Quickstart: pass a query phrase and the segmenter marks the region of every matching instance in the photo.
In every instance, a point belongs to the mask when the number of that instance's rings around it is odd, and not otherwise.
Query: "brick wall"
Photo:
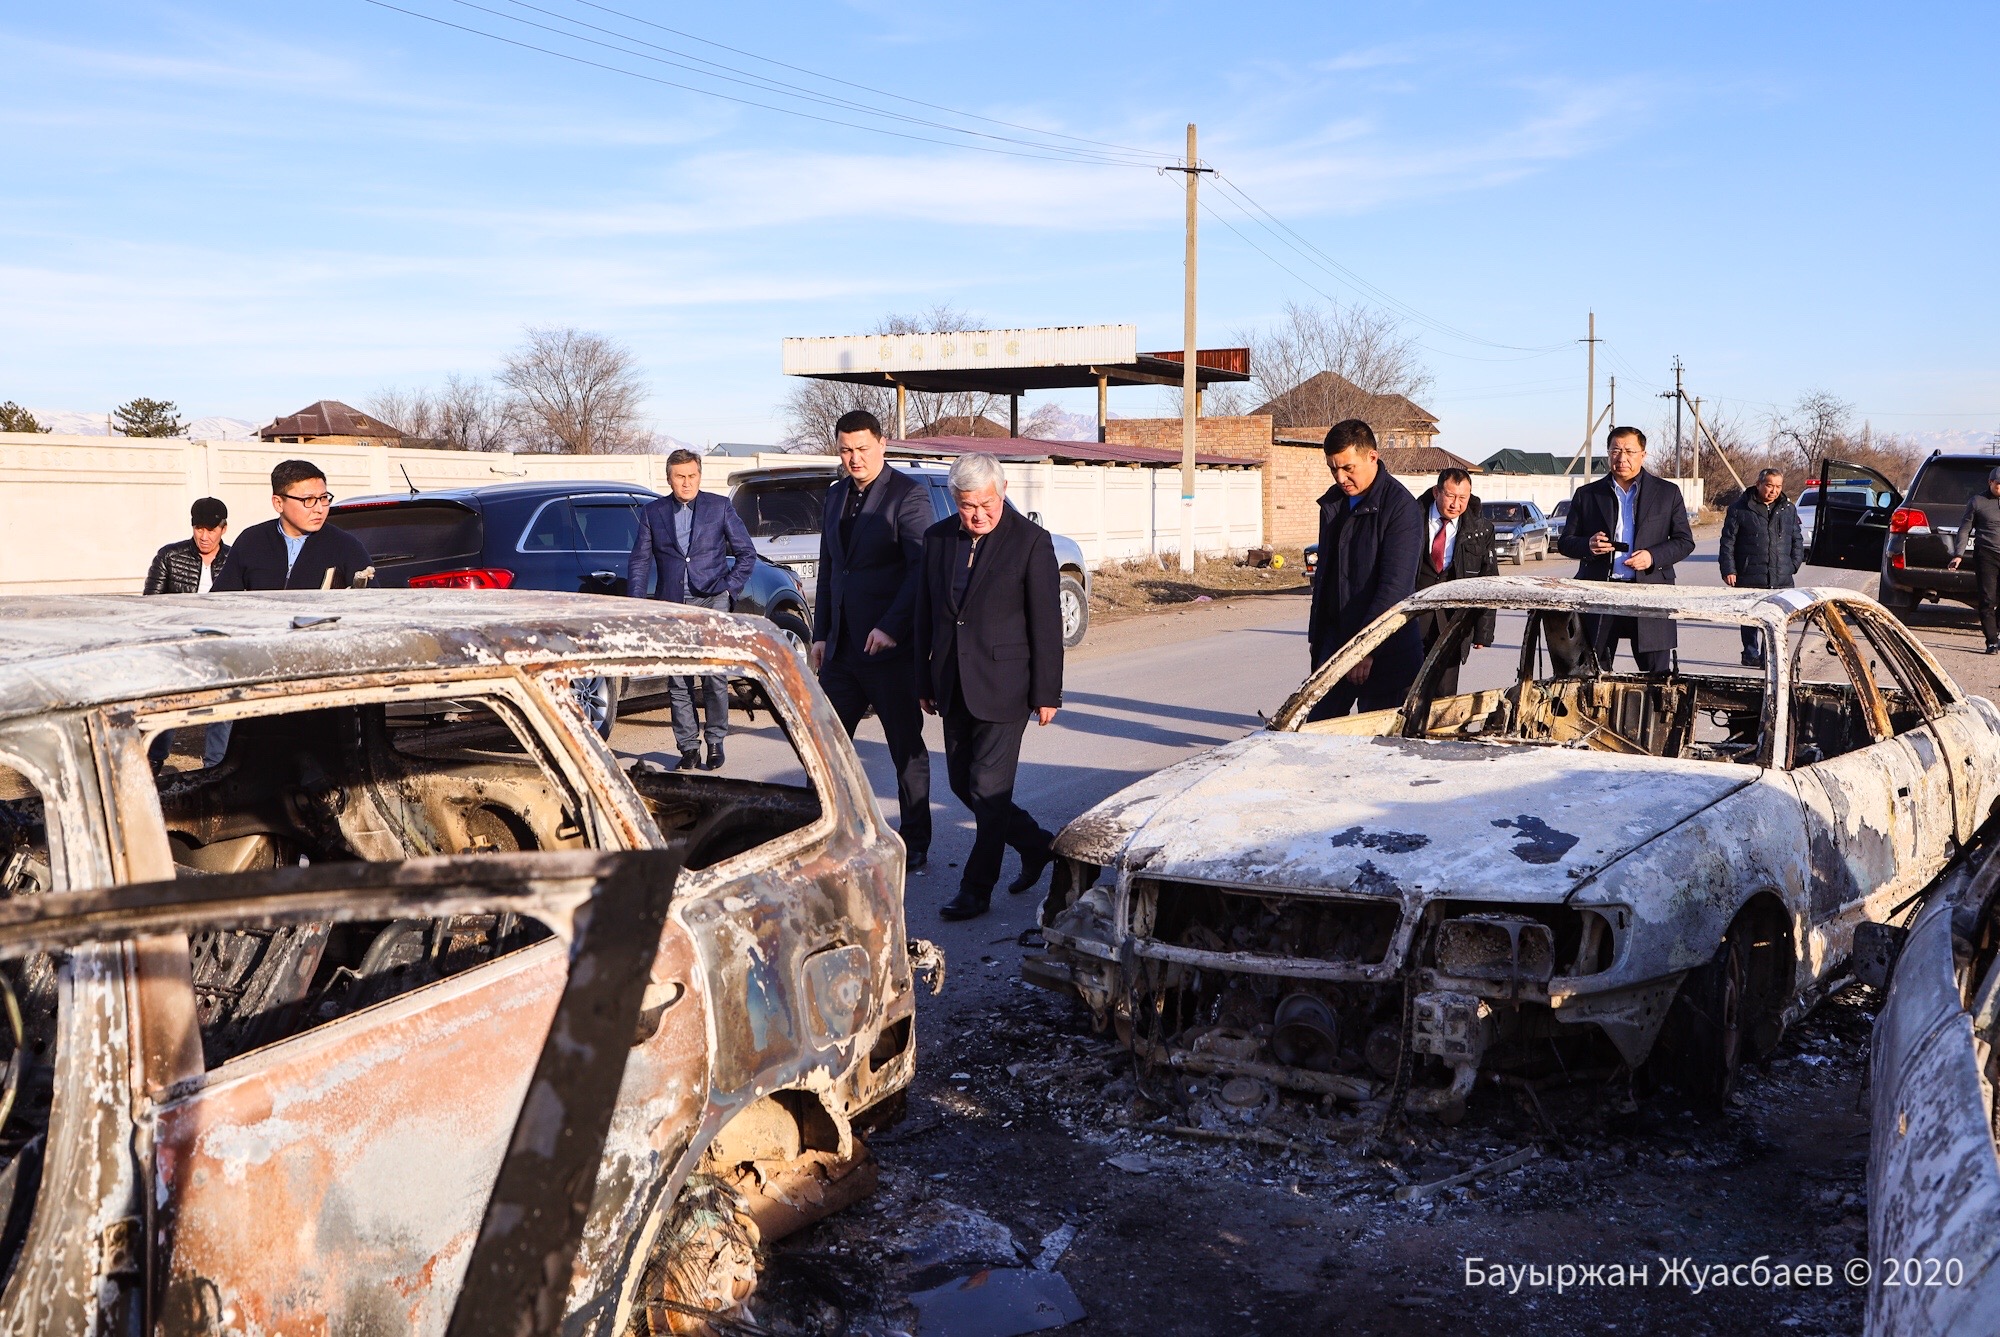
[[[1317,497],[1330,485],[1321,450],[1314,446],[1291,446],[1273,442],[1273,417],[1258,415],[1203,417],[1197,421],[1197,450],[1259,462],[1263,465],[1262,507],[1265,543],[1279,547],[1299,547],[1318,539]],[[1182,442],[1182,420],[1178,418],[1111,419],[1106,431],[1110,442],[1178,450]]]

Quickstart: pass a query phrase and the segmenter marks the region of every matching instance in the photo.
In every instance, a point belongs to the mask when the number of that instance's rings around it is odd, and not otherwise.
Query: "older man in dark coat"
[[[1335,485],[1318,499],[1321,512],[1318,566],[1309,619],[1308,640],[1314,670],[1333,657],[1354,635],[1413,592],[1424,538],[1423,514],[1413,496],[1381,466],[1372,427],[1356,418],[1339,423],[1329,430],[1322,447]],[[1313,720],[1343,716],[1358,706],[1363,712],[1400,706],[1422,663],[1423,647],[1417,626],[1411,621],[1351,669],[1312,709]]]
[[[1451,467],[1441,470],[1424,506],[1425,544],[1416,572],[1415,587],[1419,591],[1449,580],[1498,575],[1493,522],[1485,517],[1479,498],[1472,491],[1471,477],[1464,469]],[[1490,646],[1496,637],[1496,614],[1490,609],[1479,615],[1470,637],[1461,641],[1454,661],[1440,668],[1432,694],[1434,699],[1458,695],[1458,673],[1474,646]],[[1431,612],[1416,617],[1427,656],[1440,638],[1449,630],[1447,614]]]
[[[1776,469],[1766,469],[1728,508],[1723,524],[1718,555],[1719,570],[1725,583],[1734,588],[1791,588],[1797,571],[1804,561],[1805,547],[1798,513],[1783,491],[1783,473]],[[1760,628],[1741,627],[1743,666],[1761,668],[1764,663]]]
[[[1646,440],[1639,428],[1614,426],[1607,441],[1608,476],[1577,488],[1559,545],[1560,552],[1579,561],[1576,580],[1674,584],[1674,565],[1692,554],[1695,544],[1679,486],[1644,469]],[[1582,628],[1601,670],[1611,670],[1619,640],[1629,640],[1640,672],[1669,672],[1678,635],[1674,621],[1664,617],[1586,616]]]

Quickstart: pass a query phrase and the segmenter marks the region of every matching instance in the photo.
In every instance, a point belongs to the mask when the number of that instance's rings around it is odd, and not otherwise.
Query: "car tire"
[[[800,612],[786,608],[773,613],[768,619],[804,659],[809,655],[811,640],[811,629]]]
[[[1742,1060],[1750,1051],[1750,968],[1753,933],[1748,919],[1739,918],[1725,935],[1712,960],[1683,977],[1655,1046],[1663,1077],[1704,1114],[1720,1113],[1732,1092]]]
[[[757,1287],[760,1235],[741,1193],[713,1174],[691,1174],[663,1223],[636,1296],[628,1337],[664,1337],[668,1334],[707,1334],[737,1327],[726,1319],[746,1317],[744,1306]],[[724,1323],[711,1324],[706,1315],[722,1316]]]
[[[1548,545],[1546,540],[1538,550],[1535,556],[1535,560],[1539,562],[1545,560],[1548,554]]]
[[[572,685],[577,704],[586,722],[602,738],[608,741],[616,721],[618,706],[618,682],[602,674],[590,678],[576,679]]]
[[[1900,589],[1887,579],[1878,577],[1878,584],[1876,595],[1877,602],[1900,618],[1907,620],[1908,616],[1916,611],[1919,601],[1916,596]]]
[[[1089,621],[1088,598],[1081,580],[1065,572],[1059,581],[1059,604],[1064,647],[1072,648],[1081,643],[1087,632]]]

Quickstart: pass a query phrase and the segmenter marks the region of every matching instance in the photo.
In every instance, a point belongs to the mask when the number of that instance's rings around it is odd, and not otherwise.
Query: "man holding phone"
[[[1675,564],[1692,553],[1695,544],[1679,486],[1645,469],[1646,439],[1637,427],[1614,426],[1607,441],[1608,476],[1578,487],[1559,545],[1560,552],[1579,561],[1576,580],[1673,584]],[[1593,647],[1600,670],[1610,671],[1619,640],[1629,640],[1639,671],[1647,673],[1669,672],[1677,637],[1675,624],[1668,618],[1584,617],[1584,636]]]

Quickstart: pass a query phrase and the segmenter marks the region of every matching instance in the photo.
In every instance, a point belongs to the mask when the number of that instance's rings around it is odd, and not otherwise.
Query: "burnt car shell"
[[[757,1201],[757,1183],[788,1184],[814,1203],[835,1205],[870,1181],[859,1133],[892,1113],[913,1065],[911,973],[902,932],[902,858],[831,710],[788,645],[755,620],[667,604],[513,592],[340,591],[216,596],[25,598],[0,602],[0,763],[36,795],[51,905],[66,895],[191,875],[184,851],[214,822],[239,754],[163,790],[144,760],[147,729],[258,720],[298,709],[350,712],[402,701],[486,699],[505,712],[573,804],[521,816],[548,825],[540,852],[479,858],[565,861],[576,852],[656,849],[715,825],[660,825],[689,807],[668,783],[624,772],[576,710],[571,684],[578,675],[708,670],[753,676],[770,695],[810,782],[811,802],[763,796],[744,781],[714,791],[709,816],[741,815],[713,858],[691,856],[653,958],[572,1265],[556,1278],[566,1331],[620,1333],[641,1301],[650,1261],[671,1244],[691,1174],[780,1225],[786,1206]],[[219,1322],[237,1331],[444,1332],[566,978],[561,940],[533,943],[238,1054],[207,1058],[190,991],[189,939],[165,926],[139,946],[76,948],[62,961],[41,1186],[0,1302],[0,1320],[16,1331],[89,1333],[153,1318],[169,1331]],[[396,788],[376,781],[322,806],[364,845],[391,835],[371,814],[396,811]],[[487,795],[507,792],[477,767],[442,780]],[[756,826],[780,799],[799,813],[762,839]]]

